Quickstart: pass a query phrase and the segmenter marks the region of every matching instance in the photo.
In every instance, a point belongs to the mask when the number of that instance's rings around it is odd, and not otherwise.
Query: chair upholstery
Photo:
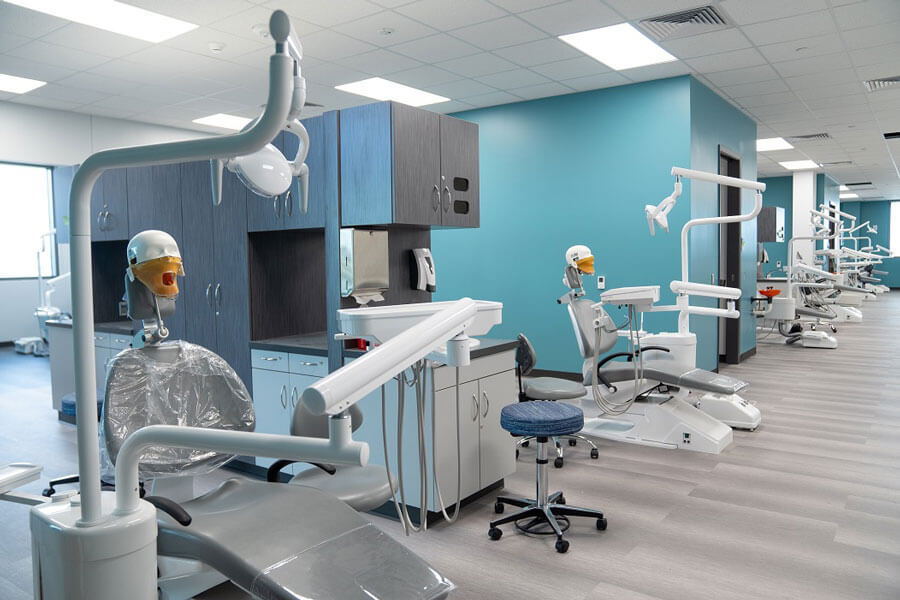
[[[581,409],[571,404],[549,401],[533,401],[512,404],[505,406],[501,411],[501,427],[514,435],[547,437],[573,434],[579,432],[584,426],[584,416]]]
[[[524,391],[527,398],[534,400],[560,400],[580,398],[586,394],[586,390],[585,386],[575,381],[558,378],[544,377],[530,379],[523,381]]]

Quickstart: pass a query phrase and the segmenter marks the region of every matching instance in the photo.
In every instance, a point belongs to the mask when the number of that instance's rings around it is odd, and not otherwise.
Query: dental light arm
[[[651,236],[655,236],[654,222],[660,225],[666,233],[668,229],[667,215],[671,211],[682,192],[682,185],[680,177],[676,176],[673,193],[656,206],[646,205],[645,210]]]
[[[168,164],[228,157],[252,153],[261,148],[281,130],[289,114],[292,96],[294,59],[284,52],[277,51],[270,58],[270,78],[268,98],[264,112],[253,126],[236,134],[168,143],[105,150],[89,156],[75,173],[70,195],[73,328],[76,393],[77,440],[81,501],[81,526],[92,526],[101,523],[100,468],[96,411],[96,394],[97,384],[95,375],[93,301],[91,267],[91,216],[90,201],[91,191],[101,173],[112,168]],[[270,18],[270,31],[277,44],[284,44],[290,32],[289,18],[279,9]],[[213,187],[221,200],[221,170],[217,175],[213,169]]]

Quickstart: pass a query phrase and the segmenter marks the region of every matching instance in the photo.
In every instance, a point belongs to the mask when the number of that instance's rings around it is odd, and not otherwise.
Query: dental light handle
[[[811,216],[816,216],[833,223],[840,225],[841,223],[841,219],[832,216],[817,210],[810,209]]]
[[[697,170],[687,169],[679,167],[672,167],[671,172],[672,176],[678,176],[694,180],[705,181],[727,186],[755,190],[763,193],[766,189],[766,184],[756,181],[721,175]]]
[[[852,214],[840,211],[840,210],[833,206],[832,205],[829,209],[831,213],[836,215],[840,217],[848,219],[854,222],[858,219],[856,216]],[[818,208],[822,209],[826,208],[826,204],[823,204]]]
[[[310,142],[308,132],[302,123],[298,120],[294,119],[288,123],[285,129],[296,136],[299,141],[299,145],[296,155],[290,163],[291,167],[292,175],[299,179],[301,199],[301,210],[303,214],[307,213],[308,207],[309,168],[305,161],[308,155]]]

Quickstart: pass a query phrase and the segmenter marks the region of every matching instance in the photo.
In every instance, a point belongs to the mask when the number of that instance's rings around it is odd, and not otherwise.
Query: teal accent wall
[[[787,266],[787,247],[792,231],[793,178],[789,176],[780,177],[762,178],[758,180],[768,185],[762,201],[764,205],[784,208],[785,242],[767,242],[763,245],[769,257],[769,263],[762,266],[764,275],[776,269],[776,265],[779,260],[783,266]],[[774,275],[785,276],[785,274],[780,272]]]
[[[568,290],[562,283],[567,247],[587,243],[593,250],[597,272],[606,276],[607,288],[654,284],[661,285],[661,304],[675,303],[667,283],[680,276],[680,228],[690,215],[688,184],[682,199],[669,215],[671,233],[650,237],[644,212],[645,204],[656,204],[673,191],[672,165],[690,165],[691,80],[686,76],[463,112],[454,116],[478,123],[480,142],[481,225],[479,229],[434,230],[431,237],[437,277],[436,301],[466,296],[504,302],[503,323],[492,330],[491,336],[511,338],[523,331],[537,348],[538,368],[580,373],[582,362],[566,308],[555,301]],[[675,318],[670,314],[651,314],[644,319],[647,330],[674,330]],[[595,278],[584,282],[590,298],[599,298]],[[625,320],[613,311],[617,323]]]
[[[816,209],[823,205],[833,204],[837,206],[839,210],[843,210],[839,196],[839,184],[829,176],[824,174],[817,174],[816,179]]]
[[[719,147],[737,155],[741,161],[741,178],[755,180],[757,176],[756,149],[756,124],[753,120],[699,82],[691,78],[690,160],[692,169],[714,172],[719,170]],[[756,294],[756,219],[742,223],[741,282],[742,290],[740,344],[741,354],[756,347],[756,322],[749,299]],[[690,233],[690,280],[699,283],[719,282],[719,225],[703,225],[692,229]],[[711,369],[717,366],[719,319],[710,317],[691,316],[691,329],[698,337],[697,367]],[[719,193],[717,184],[693,181],[690,197],[692,218],[719,216]],[[742,213],[752,211],[755,194],[750,190],[742,190]],[[712,298],[693,298],[692,303],[699,305],[716,306],[718,301]]]

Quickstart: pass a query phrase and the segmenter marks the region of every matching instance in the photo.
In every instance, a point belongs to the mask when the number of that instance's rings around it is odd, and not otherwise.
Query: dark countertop
[[[250,347],[255,349],[293,353],[300,353],[319,356],[327,356],[327,341],[325,332],[265,339],[250,342]],[[517,340],[511,340],[479,337],[480,345],[471,350],[471,358],[477,358],[494,354],[516,348]],[[364,352],[354,349],[345,349],[344,356],[359,356]]]
[[[120,321],[94,323],[94,329],[98,332],[129,335],[133,335],[134,331],[134,323],[129,320],[124,320]],[[72,321],[67,319],[65,320],[54,320],[47,320],[47,325],[55,327],[68,328],[72,328]]]

